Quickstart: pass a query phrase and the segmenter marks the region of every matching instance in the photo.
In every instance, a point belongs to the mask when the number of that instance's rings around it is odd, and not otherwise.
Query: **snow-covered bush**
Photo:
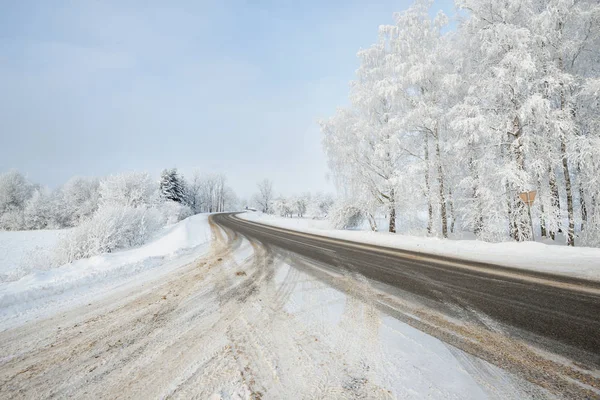
[[[74,177],[70,179],[55,193],[53,201],[54,216],[58,226],[65,227],[72,227],[77,225],[88,218],[98,209],[99,201],[99,181],[95,178]]]
[[[86,221],[71,231],[60,241],[57,251],[57,255],[61,263],[66,263],[104,253],[109,253],[117,250],[140,245],[146,242],[162,225],[163,217],[157,209],[144,206],[137,207],[108,205],[100,208],[91,219]]]
[[[319,219],[327,217],[334,202],[333,197],[329,195],[320,193],[316,193],[315,195],[310,198],[306,212],[309,217]]]
[[[293,217],[293,205],[294,207],[293,201],[285,197],[281,196],[273,200],[272,205],[272,210],[278,215],[284,217]]]
[[[0,229],[5,230],[23,230],[24,226],[23,210],[15,207],[11,207],[3,212],[0,216]]]
[[[173,224],[191,215],[191,210],[189,206],[169,200],[162,199],[159,195],[158,184],[152,180],[148,174],[132,172],[111,176],[99,182],[99,207],[91,217],[85,220],[67,234],[61,241],[57,249],[57,257],[61,263],[66,263],[100,254],[107,253],[143,244],[158,230],[166,224]]]
[[[99,188],[101,205],[116,205],[134,207],[155,205],[159,200],[159,187],[157,182],[153,181],[149,174],[141,172],[129,172],[107,177],[100,182]]]
[[[188,206],[173,201],[160,199],[158,188],[158,184],[152,180],[148,174],[133,172],[111,176],[99,181],[99,207],[92,216],[81,223],[61,240],[57,250],[58,257],[62,263],[71,262],[75,260],[140,245],[144,243],[158,230],[166,224],[175,223],[191,215],[191,211]]]
[[[164,224],[173,224],[178,222],[194,214],[189,206],[174,201],[166,200],[159,207],[162,217]]]
[[[16,209],[22,209],[26,200],[28,199],[31,194],[33,187],[26,179],[24,175],[14,169],[0,175],[0,213],[2,213]]]
[[[23,213],[23,223],[24,229],[31,230],[43,229],[51,225],[53,217],[51,207],[50,197],[47,192],[39,189],[36,189],[31,197],[26,201]]]
[[[341,201],[336,203],[332,206],[328,217],[333,228],[338,229],[350,229],[359,227],[364,220],[364,216],[361,210],[353,204],[343,201]]]
[[[24,228],[23,210],[25,206],[26,200],[30,197],[34,187],[28,182],[23,174],[15,170],[0,174],[0,229],[7,230],[19,230]]]

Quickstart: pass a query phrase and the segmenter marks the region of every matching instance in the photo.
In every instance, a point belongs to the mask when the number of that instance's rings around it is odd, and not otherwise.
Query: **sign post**
[[[535,237],[532,218],[531,213],[531,206],[533,203],[535,199],[536,195],[536,191],[528,191],[530,192],[525,192],[519,193],[519,196],[522,202],[526,204],[528,208],[528,214],[530,221],[530,225],[532,237],[531,241],[535,241]]]

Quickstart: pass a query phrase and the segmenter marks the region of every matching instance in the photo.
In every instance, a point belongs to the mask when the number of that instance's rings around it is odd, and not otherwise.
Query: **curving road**
[[[471,398],[600,399],[599,337],[599,284],[362,244],[301,233],[241,220],[229,213],[211,216],[212,245],[195,260],[147,280],[117,286],[91,301],[0,332],[0,399],[81,398],[204,398],[402,398],[406,397]],[[428,334],[417,335],[395,318]]]
[[[308,234],[240,219],[234,214],[220,214],[213,217],[215,223],[261,243],[273,250],[321,266],[314,272],[326,277],[323,271],[357,273],[380,285],[381,290],[392,294],[396,298],[409,298],[456,319],[477,320],[488,329],[567,357],[594,370],[600,365],[600,283],[554,275],[418,253]]]

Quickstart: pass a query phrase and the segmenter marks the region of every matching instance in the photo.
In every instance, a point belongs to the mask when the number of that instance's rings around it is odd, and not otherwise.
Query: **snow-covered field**
[[[491,243],[475,240],[453,240],[421,237],[381,232],[338,230],[331,229],[326,221],[297,218],[288,218],[278,217],[257,212],[248,212],[239,215],[240,218],[295,230],[343,239],[420,252],[440,255],[491,263],[510,267],[514,267],[565,275],[587,279],[600,280],[600,249],[596,248],[555,246],[534,242],[521,242]]]
[[[155,239],[140,247],[81,260],[55,268],[49,268],[49,262],[44,264],[44,257],[49,259],[62,231],[42,231],[0,232],[0,247],[2,255],[0,266],[3,276],[11,278],[0,283],[0,328],[6,328],[30,319],[46,315],[63,307],[81,304],[97,295],[101,295],[112,288],[152,278],[192,261],[207,251],[211,237],[207,214],[200,214],[165,228],[157,234]]]
[[[37,230],[33,231],[0,231],[0,283],[10,281],[16,280],[32,272],[33,269],[47,269],[50,267],[52,254],[60,238],[68,230]]]

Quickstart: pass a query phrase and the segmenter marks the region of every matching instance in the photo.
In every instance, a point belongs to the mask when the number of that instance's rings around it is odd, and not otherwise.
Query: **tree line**
[[[238,206],[238,199],[234,191],[226,184],[227,180],[225,175],[221,174],[202,174],[197,171],[193,173],[191,179],[187,180],[180,175],[176,169],[166,169],[162,172],[160,181],[161,191],[164,197],[180,203],[189,206],[194,214],[206,212],[219,212],[230,211],[234,209]]]
[[[284,217],[294,217],[301,218],[305,217],[322,219],[328,217],[331,208],[334,203],[334,198],[329,194],[320,192],[312,193],[306,192],[299,195],[275,195],[272,182],[268,179],[264,179],[257,184],[258,191],[253,195],[249,204],[265,214],[272,214]]]
[[[221,174],[202,174],[195,172],[190,180],[185,179],[176,169],[164,169],[158,182],[152,179],[149,174],[138,172],[124,173],[102,178],[73,177],[64,184],[53,190],[30,181],[19,171],[13,170],[0,174],[0,229],[5,230],[59,229],[74,227],[91,218],[102,204],[114,203],[134,207],[142,205],[159,205],[170,202],[176,203],[179,207],[169,207],[173,214],[167,218],[172,222],[193,214],[205,212],[217,212],[234,209],[237,205],[237,197],[231,188],[226,185],[226,177]]]
[[[578,236],[584,245],[600,246],[600,4],[594,0],[461,0],[456,2],[458,11],[454,26],[449,27],[449,19],[442,11],[432,16],[431,1],[420,0],[407,10],[394,16],[395,24],[380,26],[377,43],[358,53],[360,65],[350,89],[350,106],[339,109],[333,117],[321,122],[324,147],[344,204],[369,222],[372,229],[379,229],[377,215],[387,215],[386,229],[392,232],[400,230],[445,237],[458,230],[470,231],[483,241],[530,240],[534,235],[552,239],[563,237],[573,247]],[[535,231],[531,227],[526,205],[518,198],[520,193],[534,190],[538,193],[532,207]]]

